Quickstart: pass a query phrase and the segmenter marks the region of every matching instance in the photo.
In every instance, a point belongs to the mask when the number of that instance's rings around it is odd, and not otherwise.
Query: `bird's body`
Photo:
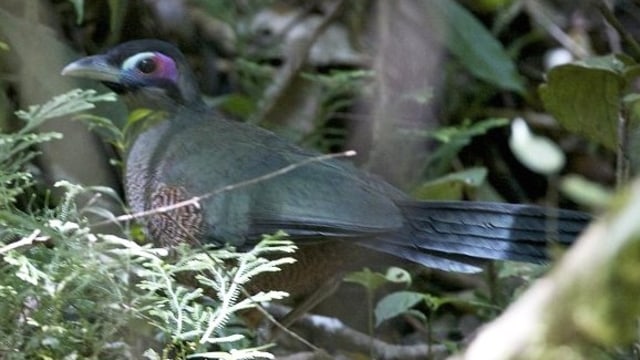
[[[146,125],[134,138],[127,152],[125,181],[128,201],[135,213],[217,192],[204,198],[198,206],[190,205],[152,216],[147,222],[149,233],[158,244],[166,246],[185,241],[209,244],[230,244],[242,249],[255,244],[262,234],[284,229],[301,248],[298,254],[299,265],[284,271],[284,279],[314,287],[318,278],[329,276],[334,270],[376,252],[383,252],[427,266],[446,270],[470,272],[479,270],[473,262],[477,259],[503,259],[540,262],[545,259],[549,238],[569,244],[590,218],[583,213],[524,205],[466,202],[415,202],[402,192],[377,177],[363,172],[342,159],[308,161],[320,154],[299,147],[264,129],[227,119],[204,105],[192,75],[181,53],[170,44],[153,40],[140,40],[123,44],[104,54],[81,59],[67,66],[62,73],[101,80],[128,99],[131,106],[148,108],[155,111]],[[218,193],[223,187],[262,177],[293,164],[302,164],[291,171]],[[344,256],[348,252],[357,256]]]
[[[276,231],[282,227],[300,236],[344,236],[386,233],[402,228],[402,216],[394,201],[404,199],[404,194],[387,184],[371,177],[343,161],[319,161],[305,164],[283,175],[220,193],[204,200],[203,215],[206,224],[203,230],[212,241],[242,246],[259,238],[261,234]],[[188,197],[201,196],[222,188],[266,175],[292,164],[296,164],[318,155],[301,149],[267,131],[223,118],[211,111],[182,108],[174,117],[147,130],[138,136],[127,156],[127,193],[134,211],[148,210],[154,194],[164,187],[180,187],[186,190],[184,195]],[[335,197],[346,199],[350,196],[359,199],[335,206]],[[225,141],[211,141],[222,135]],[[229,151],[228,144],[233,144],[233,151]],[[203,161],[211,166],[200,166]]]

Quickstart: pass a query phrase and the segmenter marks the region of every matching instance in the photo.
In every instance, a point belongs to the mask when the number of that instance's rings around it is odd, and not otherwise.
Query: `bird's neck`
[[[166,112],[170,113],[174,113],[182,111],[182,108],[201,110],[207,106],[199,95],[186,99],[175,94],[168,94],[164,89],[135,89],[124,94],[123,98],[128,108],[132,111],[140,108]]]
[[[124,129],[125,141],[125,148],[128,148],[138,137],[142,133],[163,123],[176,122],[181,126],[187,126],[201,118],[203,113],[205,113],[209,110],[203,101],[198,101],[187,105],[183,105],[175,102],[170,106],[166,103],[162,106],[143,106],[150,104],[147,102],[142,103],[127,101],[127,105],[130,110],[127,123]]]

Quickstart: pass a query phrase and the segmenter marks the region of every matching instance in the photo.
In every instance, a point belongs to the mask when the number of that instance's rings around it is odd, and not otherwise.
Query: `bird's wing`
[[[387,233],[402,227],[402,215],[394,200],[401,193],[390,186],[364,174],[346,161],[336,160],[304,162],[318,154],[305,151],[288,143],[269,132],[239,123],[221,119],[210,121],[199,119],[200,123],[184,127],[174,127],[167,134],[166,145],[159,150],[168,154],[155,157],[162,161],[159,181],[186,188],[192,196],[208,195],[202,206],[208,234],[213,241],[244,245],[255,240],[257,235],[282,230],[297,238],[309,238],[317,235],[343,237],[351,237]],[[303,163],[305,164],[276,177],[270,175],[290,165]]]

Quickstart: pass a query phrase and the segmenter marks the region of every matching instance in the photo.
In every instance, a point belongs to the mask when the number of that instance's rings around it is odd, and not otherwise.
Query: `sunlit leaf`
[[[532,133],[523,119],[519,118],[513,121],[511,135],[509,139],[509,145],[513,153],[520,162],[532,171],[542,174],[551,175],[559,172],[564,166],[567,159],[560,147],[547,138]]]
[[[563,194],[577,203],[594,208],[604,208],[610,201],[613,194],[611,190],[606,188],[579,175],[568,175],[563,178],[560,185]]]

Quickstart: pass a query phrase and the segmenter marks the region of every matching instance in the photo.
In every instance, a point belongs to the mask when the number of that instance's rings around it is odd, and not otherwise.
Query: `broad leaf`
[[[430,11],[428,20],[439,39],[448,50],[457,57],[467,70],[477,77],[503,89],[515,91],[520,93],[524,92],[522,78],[518,75],[515,65],[500,42],[467,10],[455,1],[449,0],[435,0],[428,2]]]
[[[386,320],[407,312],[414,306],[425,299],[424,295],[416,292],[408,291],[400,291],[388,295],[381,299],[377,304],[375,310],[375,322],[376,327]]]
[[[629,58],[621,55],[611,55],[560,66],[554,68],[548,73],[547,82],[539,87],[540,96],[547,110],[568,130],[582,135],[615,151],[617,142],[617,125],[622,105],[621,101],[624,89],[627,84],[628,74],[636,67]]]

